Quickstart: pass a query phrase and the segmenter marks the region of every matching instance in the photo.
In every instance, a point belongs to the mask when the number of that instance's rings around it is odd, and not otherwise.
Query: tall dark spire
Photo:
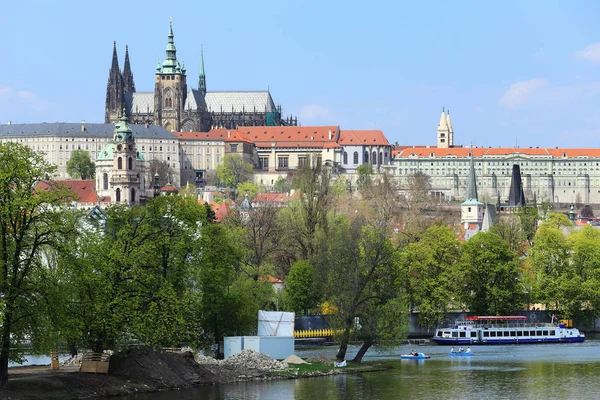
[[[206,80],[204,66],[203,50],[201,47],[201,62],[199,78],[198,89],[202,96],[205,97],[206,95]]]
[[[116,42],[114,42],[113,50],[112,61],[107,84],[107,89],[105,111],[105,123],[110,123],[115,121],[120,117],[121,109],[123,102],[123,77],[119,68],[116,46]]]
[[[520,167],[518,164],[514,164],[512,171],[511,184],[510,188],[508,206],[511,207],[525,206],[525,199],[521,180]]]
[[[123,76],[124,92],[126,93],[135,92],[135,86],[133,77],[130,65],[128,50],[128,46],[126,44],[126,49],[124,65]]]
[[[470,169],[468,181],[467,192],[466,200],[473,200],[478,201],[478,200],[475,171],[473,157],[471,154],[470,165]]]

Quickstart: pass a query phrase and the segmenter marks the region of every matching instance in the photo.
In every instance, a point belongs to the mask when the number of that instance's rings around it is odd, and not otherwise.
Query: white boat
[[[432,339],[439,345],[474,345],[497,344],[522,344],[545,343],[566,343],[581,342],[585,341],[585,335],[575,328],[568,328],[563,324],[538,323],[528,322],[526,316],[469,316],[462,320],[457,320],[453,326],[445,328],[438,328]]]

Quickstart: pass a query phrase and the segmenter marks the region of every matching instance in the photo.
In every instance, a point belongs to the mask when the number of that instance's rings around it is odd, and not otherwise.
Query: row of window
[[[372,151],[371,162],[374,165],[382,165],[384,158],[384,153],[380,151],[378,155],[376,151]],[[353,154],[353,164],[358,166],[359,162],[359,154],[356,150]],[[343,164],[348,164],[348,154],[345,150],[343,153]],[[364,157],[364,163],[369,163],[369,152],[365,150]],[[386,163],[388,158],[387,150],[385,153],[385,157]]]

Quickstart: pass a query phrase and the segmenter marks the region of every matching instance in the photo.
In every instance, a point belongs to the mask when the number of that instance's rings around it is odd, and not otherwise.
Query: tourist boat
[[[423,353],[417,353],[415,354],[405,354],[401,355],[401,359],[410,359],[415,360],[426,359],[430,359],[431,357],[426,355]]]
[[[528,322],[526,316],[469,316],[462,320],[457,320],[452,327],[444,328],[438,328],[432,339],[439,345],[474,345],[497,344],[522,344],[545,343],[566,343],[581,342],[585,341],[585,335],[575,328],[568,328],[563,324],[538,323]]]

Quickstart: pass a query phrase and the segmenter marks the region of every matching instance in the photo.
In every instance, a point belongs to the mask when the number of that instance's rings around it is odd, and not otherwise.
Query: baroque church
[[[105,123],[114,123],[120,119],[124,108],[130,123],[162,126],[169,131],[196,132],[207,132],[214,127],[233,129],[243,126],[298,126],[297,117],[282,118],[281,106],[276,106],[269,91],[207,91],[203,54],[201,50],[201,65],[197,89],[188,89],[186,69],[177,59],[172,23],[170,23],[165,60],[157,65],[155,71],[155,87],[153,92],[137,92],[130,64],[128,49],[126,46],[124,69],[120,70],[115,41],[107,86],[105,114]]]

